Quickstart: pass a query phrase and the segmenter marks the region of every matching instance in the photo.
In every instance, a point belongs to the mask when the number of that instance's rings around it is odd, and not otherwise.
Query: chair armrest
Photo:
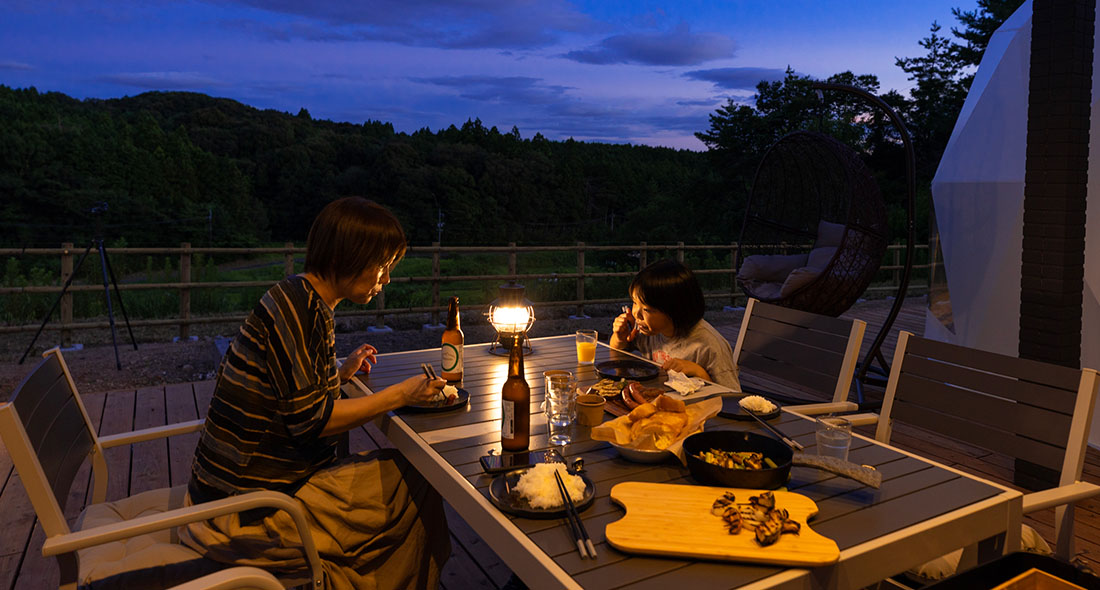
[[[1081,500],[1100,495],[1100,486],[1091,483],[1079,481],[1075,483],[1027,494],[1023,498],[1023,513],[1027,513],[1076,502]]]
[[[273,508],[286,511],[293,519],[302,541],[303,548],[312,573],[312,580],[314,588],[320,588],[323,580],[320,560],[303,510],[293,498],[280,492],[270,491],[257,491],[141,517],[66,534],[49,537],[44,543],[42,551],[44,556],[58,555],[97,545],[121,540],[237,512],[260,508]]]
[[[191,421],[116,434],[105,436],[99,438],[100,443],[103,448],[108,448],[152,440],[160,438],[200,431],[205,422],[205,418]]]
[[[842,416],[846,419],[854,426],[858,426],[875,425],[879,422],[880,416],[874,413],[863,413],[859,414],[853,414]]]
[[[822,403],[818,403],[794,405],[789,405],[784,407],[785,410],[805,416],[813,416],[822,414],[859,411],[858,404],[851,402],[826,402]]]
[[[259,568],[248,566],[239,566],[206,575],[202,577],[173,587],[167,590],[225,590],[238,589],[261,590],[285,590],[283,585],[270,573]]]

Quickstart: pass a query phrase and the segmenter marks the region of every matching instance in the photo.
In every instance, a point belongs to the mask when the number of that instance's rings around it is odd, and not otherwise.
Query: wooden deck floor
[[[34,590],[58,587],[58,575],[55,561],[40,554],[44,536],[6,450],[0,445],[0,568],[0,590]],[[212,392],[213,382],[208,381],[126,391],[84,394],[85,403],[101,435],[194,419],[204,414]],[[107,451],[110,471],[108,498],[113,499],[150,489],[186,484],[197,433],[164,441],[153,441]],[[448,511],[454,553],[444,569],[442,586],[450,590],[469,588],[499,589],[511,577],[511,571],[454,511]],[[1010,486],[1012,460],[1008,457],[992,455],[962,444],[901,428],[895,431],[893,441],[897,446],[969,472]],[[1076,517],[1077,549],[1086,565],[1100,572],[1100,501],[1093,499],[1079,505]],[[899,328],[920,334],[924,325],[924,298],[908,300],[883,348],[886,358],[890,360]],[[870,345],[889,308],[880,301],[859,305],[849,314],[869,322],[864,348]],[[353,452],[391,445],[373,424],[352,432],[351,445]],[[88,495],[90,475],[78,476],[68,501],[67,516],[75,520]],[[1026,521],[1053,544],[1053,510],[1027,516]],[[1085,465],[1085,480],[1100,484],[1100,454],[1090,448]],[[786,386],[745,374],[742,378],[745,384],[780,390]],[[717,326],[728,339],[736,340],[737,323]],[[868,390],[869,399],[881,395],[881,391]]]

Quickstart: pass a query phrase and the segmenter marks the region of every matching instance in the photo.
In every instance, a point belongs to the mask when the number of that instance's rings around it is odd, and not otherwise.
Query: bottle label
[[[463,369],[463,348],[461,344],[457,346],[449,343],[442,343],[442,350],[441,367],[444,372],[451,373],[460,373]]]
[[[514,401],[502,400],[502,412],[501,439],[511,439],[515,438],[515,424]]]

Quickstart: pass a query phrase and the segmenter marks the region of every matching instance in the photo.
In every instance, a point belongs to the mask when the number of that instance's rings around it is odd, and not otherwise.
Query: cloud
[[[687,24],[682,24],[670,32],[629,33],[608,37],[595,46],[582,50],[575,50],[564,54],[565,58],[583,63],[602,65],[628,63],[647,65],[672,66],[697,65],[711,60],[733,57],[735,48],[735,42],[727,36],[714,33],[692,33]]]
[[[762,81],[778,81],[785,78],[786,73],[784,69],[749,67],[732,67],[728,68],[721,68],[689,71],[683,74],[684,77],[697,80],[712,82],[719,88],[732,89],[753,90]]]
[[[717,99],[684,99],[684,100],[675,101],[677,105],[686,106],[695,106],[710,107],[715,105],[720,101]]]
[[[195,72],[186,72],[166,71],[164,72],[142,72],[113,74],[99,77],[98,80],[105,82],[126,86],[130,86],[147,89],[160,89],[175,90],[198,89],[224,85],[221,81],[207,77]]]
[[[412,81],[444,87],[459,89],[459,96],[471,100],[498,103],[512,103],[528,105],[542,105],[559,103],[570,87],[542,84],[541,79],[521,76],[500,77],[471,75],[469,76],[453,76],[426,78],[411,78]]]
[[[13,61],[0,61],[0,70],[20,70],[24,71],[28,70],[32,70],[35,68],[32,65],[25,63]]]
[[[251,30],[268,38],[280,40],[301,39],[335,42],[353,40],[385,41],[403,45],[466,49],[532,49],[557,43],[562,33],[589,32],[597,30],[598,24],[564,0],[377,0],[370,2],[351,2],[340,0],[210,0],[217,3],[243,5],[273,13],[308,19],[315,22],[270,23],[266,22],[225,21],[223,25],[232,28]]]

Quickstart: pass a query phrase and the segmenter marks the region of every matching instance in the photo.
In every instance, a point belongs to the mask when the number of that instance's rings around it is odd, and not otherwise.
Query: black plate
[[[567,510],[565,506],[552,509],[535,509],[513,489],[515,484],[528,469],[523,469],[502,474],[493,479],[489,488],[490,501],[503,512],[517,516],[534,519],[545,519],[558,518],[564,516]],[[578,512],[582,511],[592,504],[595,498],[595,484],[582,472],[580,475],[586,486],[584,497],[580,502],[573,502]]]
[[[739,405],[739,400],[746,396],[722,396],[723,407],[718,415],[729,419],[747,421],[753,421],[752,416],[743,408]],[[764,414],[758,414],[761,419],[768,420],[773,419],[779,416],[781,412],[781,407],[772,400],[768,399],[777,407],[774,411]]]
[[[449,404],[442,402],[420,405],[408,405],[401,408],[404,411],[417,413],[444,412],[462,408],[467,405],[469,398],[469,392],[462,388],[458,388],[457,397],[455,401]]]
[[[628,379],[642,381],[656,378],[660,373],[659,367],[648,362],[637,360],[612,360],[595,364],[595,369],[600,378],[621,379]]]

